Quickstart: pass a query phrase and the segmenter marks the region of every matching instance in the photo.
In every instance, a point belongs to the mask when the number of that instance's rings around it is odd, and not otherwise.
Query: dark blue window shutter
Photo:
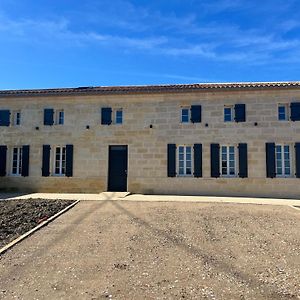
[[[247,149],[247,144],[245,143],[240,143],[238,147],[239,151],[239,177],[243,178],[247,178],[248,176],[248,166]]]
[[[9,126],[10,124],[10,111],[8,110],[0,110],[0,126]]]
[[[290,108],[291,110],[291,114],[290,119],[293,121],[300,121],[300,102],[294,102],[296,103],[291,103]]]
[[[234,108],[235,110],[235,122],[245,122],[246,120],[246,105],[244,104],[236,104]]]
[[[73,175],[73,145],[66,145],[66,171],[65,175],[68,177],[72,177]]]
[[[200,123],[201,121],[201,105],[192,105],[191,108],[191,122],[194,123]]]
[[[194,177],[202,177],[202,144],[194,144]]]
[[[220,148],[219,144],[211,144],[210,155],[211,153],[211,177],[220,177]]]
[[[2,177],[6,175],[6,169],[7,153],[7,146],[3,145],[1,145],[0,148],[0,176]]]
[[[176,144],[168,144],[167,152],[168,150],[167,157],[168,173],[168,177],[175,177],[176,175]]]
[[[50,175],[50,149],[51,149],[50,145],[43,145],[43,149],[42,164],[42,176],[47,177]]]
[[[50,126],[54,124],[54,110],[52,109],[44,109],[44,125],[48,125]]]
[[[26,145],[22,147],[22,166],[21,175],[25,177],[29,176],[29,149],[30,149],[29,145]]]
[[[107,108],[102,108],[101,111],[101,124],[104,125],[110,125],[112,122],[112,109],[109,107],[105,107]]]
[[[298,142],[299,143],[295,143],[295,156],[296,170],[295,174],[297,178],[300,178],[300,143]]]
[[[276,173],[275,156],[275,143],[266,143],[266,174],[267,178],[272,178],[276,177]]]

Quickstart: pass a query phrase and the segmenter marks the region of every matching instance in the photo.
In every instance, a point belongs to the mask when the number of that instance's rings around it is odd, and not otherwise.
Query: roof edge
[[[148,93],[171,92],[189,92],[207,90],[232,90],[255,89],[267,89],[300,88],[300,81],[281,81],[277,82],[245,82],[211,83],[174,84],[146,85],[111,86],[92,86],[69,88],[34,89],[6,90],[0,90],[0,97],[17,96],[51,96],[56,95],[60,96],[77,95],[110,94],[133,94]]]

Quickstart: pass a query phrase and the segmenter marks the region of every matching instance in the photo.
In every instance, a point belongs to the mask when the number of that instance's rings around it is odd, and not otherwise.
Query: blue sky
[[[295,0],[215,0],[206,1],[186,0],[162,0],[158,1],[130,0],[46,0],[42,1],[30,0],[0,0],[0,89],[39,88],[109,85],[130,85],[208,82],[265,81],[279,81],[300,80],[300,0]]]

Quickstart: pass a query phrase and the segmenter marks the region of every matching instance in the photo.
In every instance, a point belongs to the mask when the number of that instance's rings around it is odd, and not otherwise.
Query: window
[[[235,159],[235,147],[233,146],[221,146],[221,175],[224,176],[235,176],[236,174],[236,169],[235,164],[236,166]]]
[[[16,175],[20,176],[22,173],[22,147],[15,147],[13,148],[12,159],[12,175]]]
[[[288,145],[276,145],[275,148],[276,168],[276,176],[280,177],[285,176],[291,176],[291,165],[290,150],[290,146]]]
[[[225,107],[224,108],[224,122],[232,122],[233,120],[233,107],[231,106],[227,106]]]
[[[56,111],[56,124],[59,125],[63,125],[64,123],[64,112],[63,110],[60,110]]]
[[[19,126],[21,123],[21,112],[19,111],[15,111],[13,114],[13,123],[15,126]]]
[[[115,116],[115,123],[118,124],[122,124],[123,122],[123,113],[122,109],[118,109],[117,111],[116,109]]]
[[[182,108],[181,111],[181,123],[188,123],[190,120],[190,109],[188,108]]]
[[[289,120],[288,119],[288,104],[279,104],[278,107],[278,120],[283,121]]]
[[[192,146],[179,146],[178,149],[178,172],[179,176],[191,176],[192,174]]]
[[[56,147],[55,150],[55,162],[54,173],[55,175],[59,175],[61,176],[65,175],[66,171],[66,147]]]

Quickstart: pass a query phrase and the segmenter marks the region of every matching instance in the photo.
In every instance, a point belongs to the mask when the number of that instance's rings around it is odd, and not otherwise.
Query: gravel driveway
[[[180,203],[108,201],[102,202],[85,201],[78,204],[71,210],[0,257],[0,299],[7,299],[246,299],[300,299],[300,211],[286,206],[272,206],[237,204],[203,203]]]

